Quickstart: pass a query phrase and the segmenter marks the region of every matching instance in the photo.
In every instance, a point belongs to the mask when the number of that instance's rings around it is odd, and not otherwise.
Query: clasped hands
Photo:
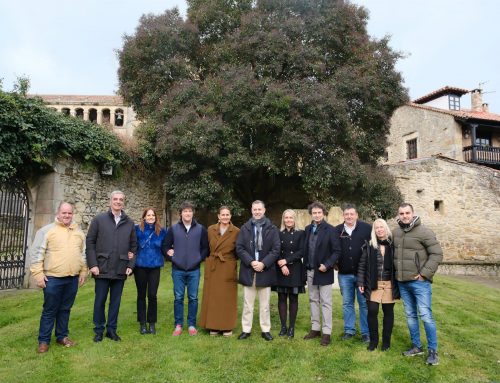
[[[263,262],[256,261],[252,261],[250,265],[251,265],[254,270],[254,271],[258,272],[262,272],[264,270],[265,266]]]

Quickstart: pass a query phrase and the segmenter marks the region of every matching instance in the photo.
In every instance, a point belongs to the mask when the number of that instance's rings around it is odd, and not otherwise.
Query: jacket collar
[[[414,216],[412,220],[409,224],[403,224],[398,217],[397,222],[400,227],[404,232],[408,232],[412,230],[415,227],[419,225],[420,225],[420,217],[418,216]]]
[[[69,226],[64,225],[64,223],[60,222],[56,216],[55,220],[55,224],[62,227],[67,228],[71,230],[73,230],[78,226],[73,220]]]
[[[197,225],[197,221],[193,218],[191,222],[190,229],[195,227]],[[186,230],[186,226],[185,226],[183,221],[181,220],[183,219],[179,219],[178,224],[183,228],[185,229],[183,230]]]

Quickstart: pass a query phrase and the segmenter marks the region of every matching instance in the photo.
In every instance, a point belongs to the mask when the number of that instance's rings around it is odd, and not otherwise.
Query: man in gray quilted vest
[[[393,232],[394,239],[396,276],[404,306],[409,331],[413,346],[402,354],[409,357],[424,354],[420,337],[418,316],[423,322],[428,344],[428,353],[427,364],[436,366],[439,362],[437,352],[437,337],[436,324],[432,314],[432,290],[431,285],[433,277],[444,255],[433,231],[421,224],[420,217],[416,216],[412,204],[404,203],[399,206],[397,221],[398,225]]]

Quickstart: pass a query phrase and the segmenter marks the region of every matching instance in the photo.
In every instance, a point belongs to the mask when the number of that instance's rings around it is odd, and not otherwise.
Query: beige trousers
[[[332,284],[321,286],[317,285],[313,285],[314,270],[307,270],[307,282],[309,297],[311,316],[311,329],[315,331],[320,331],[324,334],[330,335],[332,330]],[[323,322],[321,327],[320,314],[322,315]]]
[[[247,333],[251,332],[253,320],[254,304],[257,294],[259,299],[259,318],[261,330],[263,332],[270,332],[271,327],[270,312],[270,299],[271,287],[255,287],[255,274],[252,287],[246,286],[243,287],[244,302],[242,316],[242,331]]]

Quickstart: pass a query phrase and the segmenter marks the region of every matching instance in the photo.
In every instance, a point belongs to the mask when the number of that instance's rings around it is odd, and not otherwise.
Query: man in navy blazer
[[[326,207],[321,203],[316,201],[309,205],[308,210],[312,217],[312,223],[305,228],[304,258],[303,262],[307,269],[307,284],[308,288],[311,314],[311,329],[304,339],[311,339],[321,337],[320,345],[327,346],[331,343],[332,319],[332,286],[334,282],[334,273],[333,268],[337,261],[340,255],[340,245],[338,236],[336,236],[334,227],[325,221],[326,213]],[[322,317],[322,325],[320,319],[320,312]]]

